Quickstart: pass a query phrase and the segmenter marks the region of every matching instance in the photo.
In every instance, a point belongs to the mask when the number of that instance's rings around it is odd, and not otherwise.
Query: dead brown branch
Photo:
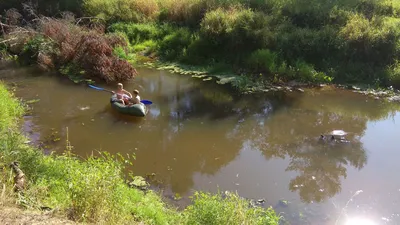
[[[1,44],[4,43],[16,40],[18,39],[14,37],[14,38],[7,39],[0,42]]]
[[[23,28],[6,24],[0,24],[8,27],[8,31],[1,43],[6,43],[14,54],[18,54],[30,40],[37,38],[28,52],[30,58],[34,57],[38,65],[42,68],[47,70],[60,68],[62,66],[70,66],[72,68],[85,71],[85,76],[91,77],[96,76],[108,82],[121,81],[134,78],[136,71],[130,63],[125,60],[119,59],[114,53],[114,48],[121,47],[127,51],[127,45],[126,41],[123,37],[116,35],[106,35],[97,28],[88,28],[81,26],[77,26],[84,20],[93,20],[98,18],[86,17],[80,18],[75,22],[72,23],[67,20],[42,17],[33,19],[35,26],[35,30],[28,28]],[[101,30],[100,23],[93,26],[99,25]]]

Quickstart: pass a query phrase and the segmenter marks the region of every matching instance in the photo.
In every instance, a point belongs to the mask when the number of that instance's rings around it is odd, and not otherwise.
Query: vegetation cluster
[[[102,50],[98,53],[124,60],[120,61],[115,58],[109,58],[105,66],[115,65],[121,74],[131,74],[129,68],[125,61],[132,63],[157,59],[168,62],[178,62],[183,64],[210,68],[212,72],[229,71],[256,81],[261,79],[276,82],[285,82],[293,80],[311,83],[331,82],[342,83],[364,83],[379,86],[400,86],[399,42],[400,2],[393,0],[307,0],[303,1],[281,0],[191,0],[184,1],[172,0],[79,0],[69,1],[39,0],[33,7],[39,14],[56,17],[63,11],[69,11],[80,17],[92,18],[103,27],[106,33],[122,35],[130,42],[126,45],[118,41],[118,45],[106,44],[108,39],[104,37],[95,38]],[[0,8],[7,9],[23,10],[25,0],[0,3]],[[114,77],[111,69],[96,70],[85,68],[89,72],[98,74],[105,73],[100,77]],[[94,51],[89,51],[94,59],[97,55]],[[119,75],[126,79],[132,75]]]

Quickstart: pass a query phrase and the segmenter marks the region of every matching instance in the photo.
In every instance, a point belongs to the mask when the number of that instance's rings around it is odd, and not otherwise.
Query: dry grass
[[[160,8],[162,9],[162,13],[160,16],[160,20],[191,26],[193,27],[198,26],[203,17],[207,10],[207,2],[202,0],[189,0],[185,1],[173,0],[159,0]]]
[[[156,0],[119,0],[118,3],[121,14],[121,18],[128,21],[152,21],[156,20],[160,12],[160,10]]]
[[[34,225],[55,224],[77,224],[74,222],[63,218],[58,215],[56,215],[52,212],[47,212],[47,213],[35,211],[28,211],[24,210],[14,207],[10,207],[0,206],[0,224],[30,224]]]

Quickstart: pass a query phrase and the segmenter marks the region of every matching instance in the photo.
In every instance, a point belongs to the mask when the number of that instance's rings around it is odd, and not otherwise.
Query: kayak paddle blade
[[[141,104],[142,103],[146,105],[151,105],[152,103],[152,101],[148,100],[141,100]]]
[[[94,89],[102,91],[103,90],[105,89],[91,85],[87,85],[90,87]]]

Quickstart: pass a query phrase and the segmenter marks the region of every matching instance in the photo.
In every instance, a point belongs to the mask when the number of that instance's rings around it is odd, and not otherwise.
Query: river
[[[296,91],[288,93],[271,93],[241,96],[232,94],[229,89],[211,82],[151,69],[139,69],[140,74],[134,81],[124,82],[124,88],[130,91],[139,89],[141,98],[153,101],[146,118],[134,118],[117,114],[109,105],[109,94],[72,83],[55,75],[42,73],[33,68],[29,68],[1,65],[0,78],[16,89],[16,95],[26,100],[38,100],[31,104],[32,110],[24,119],[25,131],[37,142],[42,142],[43,151],[54,151],[61,153],[65,148],[67,133],[75,154],[85,157],[99,150],[125,155],[134,153],[136,157],[131,168],[136,175],[144,176],[154,173],[154,185],[161,188],[165,197],[180,196],[171,202],[183,207],[190,203],[189,197],[196,190],[215,192],[220,191],[237,191],[241,197],[266,200],[266,206],[272,205],[292,224],[400,224],[400,180],[398,174],[400,170],[400,150],[397,140],[400,140],[400,105],[393,103],[387,103],[345,90],[331,89]],[[319,142],[319,136],[336,129],[346,130],[348,143]],[[102,87],[115,89],[116,84],[97,84]],[[278,204],[281,199],[289,204]]]

